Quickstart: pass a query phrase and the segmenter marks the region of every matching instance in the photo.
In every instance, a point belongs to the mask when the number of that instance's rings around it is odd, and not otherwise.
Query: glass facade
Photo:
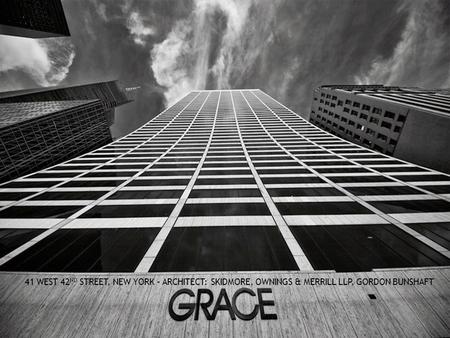
[[[106,114],[101,102],[97,100],[78,100],[76,101],[24,102],[10,103],[0,103],[0,183],[21,176],[80,155],[104,145],[110,143],[112,139]],[[43,173],[44,174],[36,174],[35,178],[43,178],[47,177],[64,179],[70,177],[70,174],[51,175]],[[50,182],[38,181],[31,183],[34,187],[43,187],[53,184]],[[21,182],[10,182],[5,187],[20,187],[25,183]],[[30,187],[30,183],[26,183],[24,187]]]
[[[110,272],[239,271],[333,270],[338,271],[366,271],[374,269],[449,265],[449,235],[450,213],[449,176],[365,148],[337,137],[314,126],[260,90],[215,90],[209,91],[193,91],[146,124],[123,138],[76,158],[0,185],[0,228],[15,235],[0,259],[0,270],[17,271],[106,271]]]
[[[0,34],[3,34],[33,38],[43,38],[61,36],[71,36],[68,27],[61,2],[61,0],[2,0],[0,3]]]

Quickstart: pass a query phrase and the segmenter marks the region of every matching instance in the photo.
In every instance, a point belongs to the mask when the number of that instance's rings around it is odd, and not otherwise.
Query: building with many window
[[[0,220],[15,237],[4,249],[0,270],[68,272],[149,272],[230,271],[297,271],[328,270],[352,272],[386,268],[399,268],[450,265],[449,240],[445,233],[450,229],[450,176],[381,154],[336,137],[312,125],[260,90],[224,90],[220,91],[194,91],[131,134],[82,156],[3,184],[0,188]],[[29,239],[39,234],[38,241]]]
[[[448,292],[450,208],[450,176],[363,147],[337,137],[311,124],[260,90],[192,91],[145,125],[124,137],[81,156],[0,185],[0,279],[1,283],[0,336],[12,336],[20,332],[32,332],[36,335],[68,336],[81,331],[84,335],[177,336],[363,336],[448,336]]]
[[[71,87],[53,87],[0,93],[0,182],[12,179],[61,162],[80,155],[109,143],[113,140],[109,128],[114,120],[114,110],[116,106],[129,102],[128,94],[118,86],[117,82],[111,81]]]
[[[114,121],[114,117],[115,107],[131,102],[138,87],[130,88],[126,88],[115,79],[110,81],[98,82],[79,85],[44,87],[11,91],[4,92],[0,92],[0,103],[29,102],[52,101],[79,100],[100,100],[106,112],[110,126]]]
[[[445,156],[450,140],[450,96],[447,90],[427,90],[415,88],[390,87],[379,85],[324,85],[314,90],[310,118],[310,122],[336,135],[368,148],[421,165],[449,173],[450,169],[450,156]]]
[[[0,3],[0,34],[10,35],[33,38],[44,38],[62,36],[71,36],[68,27],[61,2],[61,0],[2,0]]]

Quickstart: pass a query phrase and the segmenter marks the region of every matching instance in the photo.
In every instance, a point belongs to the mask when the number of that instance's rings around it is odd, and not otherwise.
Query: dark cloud
[[[163,40],[177,18],[188,14],[185,3],[180,1],[122,1],[112,0],[106,1],[63,1],[64,7],[72,35],[71,39],[76,48],[77,57],[74,61],[69,74],[64,82],[68,84],[115,79],[119,79],[122,84],[132,87],[137,86],[141,87],[137,92],[136,101],[116,109],[116,122],[112,128],[113,136],[119,137],[137,128],[160,112],[164,107],[164,98],[162,89],[155,81],[149,63],[150,51],[154,43]],[[130,16],[134,13],[138,13],[147,27],[152,27],[152,34],[143,35],[143,44],[135,43],[133,35],[129,28]]]
[[[30,57],[22,54],[17,63],[10,60],[0,70],[0,80],[12,87],[28,87],[32,84],[44,85],[49,73],[64,79],[62,83],[71,84],[117,78],[127,86],[141,86],[135,102],[117,109],[116,122],[112,129],[115,136],[121,136],[146,122],[188,90],[210,88],[260,88],[304,116],[308,116],[312,89],[318,85],[336,83],[383,83],[395,85],[434,87],[450,87],[450,5],[448,1],[352,0],[331,1],[307,0],[195,0],[191,1],[175,0],[140,1],[126,0],[64,0],[63,4],[72,34],[69,45],[61,44],[61,54],[41,53],[47,49],[28,43],[35,53]],[[75,56],[71,65],[67,60],[71,50]],[[60,60],[57,64],[48,65],[48,58]],[[38,71],[33,73],[30,69],[35,63]],[[13,44],[15,54],[21,48]]]

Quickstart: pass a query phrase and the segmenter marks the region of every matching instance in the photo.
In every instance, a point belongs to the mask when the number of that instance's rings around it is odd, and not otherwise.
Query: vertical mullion
[[[295,157],[296,156],[283,147],[284,150],[290,154],[293,158],[306,167],[317,176],[324,180],[335,188],[342,192],[353,200],[359,203],[377,215],[415,238],[426,245],[431,247],[450,259],[450,251],[442,246],[409,227],[395,218],[383,212],[364,200],[348,191],[343,187],[336,183]],[[316,146],[333,154],[354,164],[359,164],[343,156],[335,153],[307,138],[290,126],[273,112],[273,110],[258,97],[252,93],[263,105],[284,124],[303,139],[312,143]],[[398,180],[399,182],[404,183],[403,181]],[[273,138],[269,132],[267,133]]]
[[[279,230],[298,266],[301,271],[310,271],[314,270],[311,264],[290,230],[289,227],[277,208],[266,189],[254,166],[246,148],[240,129],[239,123],[233,97],[232,92],[231,93],[232,104],[239,136],[244,152],[248,164],[264,200],[269,209],[272,216]],[[246,101],[251,110],[255,114],[250,104]],[[240,91],[238,93],[245,98]],[[259,120],[255,115],[257,121],[261,124]]]
[[[221,92],[219,92],[213,124],[208,142],[202,156],[196,169],[184,191],[165,223],[138,265],[135,270],[136,273],[148,272],[153,264],[154,260],[161,249],[171,230],[174,226],[185,203],[188,198],[191,191],[199,174],[208,152],[212,140],[215,127],[220,100]],[[196,117],[193,120],[186,132],[189,130],[194,123],[195,119],[199,114],[207,100],[207,98],[197,113]],[[209,91],[208,97],[213,92]]]
[[[118,186],[108,191],[102,196],[72,215],[53,226],[36,237],[25,243],[13,251],[3,257],[0,258],[0,266],[38,242],[66,225],[114,193],[134,179],[144,171],[150,167],[166,153],[172,148],[170,148],[165,153],[131,177],[130,177]],[[199,92],[194,98],[181,109],[179,113],[174,116],[170,122],[165,125],[165,127],[160,130],[148,140],[142,142],[138,145],[110,160],[86,171],[84,171],[78,175],[67,179],[56,185],[40,191],[39,193],[33,194],[19,201],[15,201],[18,203],[31,198],[39,194],[60,186],[87,173],[92,172],[102,166],[110,163],[114,160],[120,158],[134,150],[155,137],[165,130],[200,94]],[[163,112],[155,117],[155,119],[169,109],[170,107]],[[185,135],[183,134],[177,142]],[[135,132],[135,131],[129,134],[129,135]],[[0,208],[1,211],[4,208]],[[128,136],[127,134],[124,138]],[[74,160],[72,159],[68,161]]]

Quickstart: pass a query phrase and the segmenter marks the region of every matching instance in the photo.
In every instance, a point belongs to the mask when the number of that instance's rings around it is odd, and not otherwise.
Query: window
[[[262,177],[262,180],[264,184],[281,184],[300,183],[323,183],[323,180],[320,178],[315,176],[307,177],[303,177],[299,176],[301,177]]]
[[[36,196],[31,199],[34,200],[95,200],[106,194],[107,191],[60,191],[62,192],[56,191],[48,191],[50,192],[45,192]]]
[[[354,102],[353,105],[353,107],[360,107],[360,103],[358,102]]]
[[[406,224],[411,228],[423,235],[427,237],[446,248],[448,250],[450,250],[450,239],[446,238],[447,237],[442,236],[442,233],[449,233],[450,229],[450,222],[441,222],[437,223],[433,223],[411,224]]]
[[[129,182],[127,186],[165,186],[182,185],[186,185],[189,183],[189,179],[157,179],[145,180],[141,179],[141,180],[136,179],[130,182]]]
[[[379,120],[378,118],[372,117],[371,117],[369,122],[373,123],[378,124]]]
[[[270,215],[270,212],[268,208],[265,203],[203,203],[199,204],[185,204],[182,209],[180,215],[181,217],[190,216],[227,216],[250,215]]]
[[[450,192],[450,185],[440,185],[434,186],[436,185],[427,186],[423,186],[421,185],[420,187],[434,193],[441,194],[449,194]]]
[[[395,115],[395,113],[388,111],[387,110],[384,114],[385,117],[390,119],[394,119]]]
[[[150,246],[159,231],[159,228],[133,228],[129,229],[66,229],[58,230],[43,239],[2,266],[2,270],[14,271],[79,272],[133,272]]]
[[[384,225],[340,225],[318,226],[298,226],[290,227],[294,236],[301,246],[314,269],[318,270],[353,271],[368,271],[378,268],[395,268],[417,266],[448,265],[448,259],[432,249],[424,246],[421,242],[405,232],[390,224]]]
[[[352,110],[351,113],[352,116],[357,116],[358,114],[358,112],[354,110]]]
[[[379,133],[378,132],[377,138],[381,140],[386,142],[387,140],[387,136],[383,134]]]
[[[226,178],[218,176],[217,178],[202,178],[200,177],[196,180],[195,185],[218,185],[237,184],[256,184],[255,180],[251,177],[247,178]]]
[[[210,226],[206,227],[174,227],[170,232],[151,268],[150,272],[233,271],[250,271],[299,270],[286,243],[283,239],[280,232],[276,227],[262,226],[251,226],[215,227]]]
[[[361,113],[360,116],[361,119],[367,120],[368,116],[367,114]]]
[[[406,186],[388,186],[382,187],[384,186],[376,187],[347,187],[346,190],[350,191],[352,194],[360,196],[369,195],[394,195],[417,194],[422,194],[422,192],[410,187],[405,185]]]
[[[382,110],[379,108],[374,107],[372,111],[372,113],[377,115],[381,115]]]
[[[382,121],[381,126],[382,127],[389,129],[392,127],[392,124],[385,121]]]
[[[36,192],[0,192],[0,200],[3,201],[10,201],[19,200],[28,196],[35,193]]]
[[[360,204],[356,202],[317,202],[289,203],[275,203],[278,209],[282,215],[320,215],[343,214],[372,214],[372,212]]]
[[[333,177],[331,176],[327,178],[331,179],[333,182],[342,183],[363,182],[391,182],[392,180],[383,176],[356,176],[352,175],[354,176],[339,176]]]
[[[399,115],[397,119],[397,121],[401,122],[405,122],[406,120],[406,116],[404,115]]]
[[[366,146],[371,146],[372,144],[372,142],[367,139],[363,139],[363,144],[368,145]]]
[[[346,99],[345,104],[350,105],[352,104],[352,101],[351,100],[347,100]]]
[[[362,110],[369,111],[370,111],[370,106],[369,106],[365,104],[363,104],[362,109]]]
[[[189,198],[208,198],[229,197],[261,197],[260,191],[257,189],[195,189],[190,192]]]
[[[84,206],[72,206],[68,205],[62,206],[44,206],[13,206],[0,211],[0,218],[64,218],[68,217],[82,208]]]
[[[400,126],[395,126],[394,128],[394,132],[398,132],[396,133],[400,132],[401,128]]]
[[[388,213],[404,213],[427,212],[446,212],[450,211],[450,203],[442,200],[434,200],[430,199],[428,200],[415,200],[407,201],[409,200],[393,201],[386,201],[368,202],[372,205],[383,212]]]
[[[343,111],[348,113],[350,111],[349,108],[345,107],[344,109],[343,107]]]
[[[179,190],[147,190],[137,191],[133,190],[133,191],[122,190],[115,193],[107,199],[175,199],[180,198],[184,190]]]
[[[338,106],[342,106],[343,105],[343,101],[342,100],[338,100],[337,104]]]
[[[450,177],[449,176],[436,174],[437,175],[404,175],[394,176],[397,178],[403,181],[449,181]]]

